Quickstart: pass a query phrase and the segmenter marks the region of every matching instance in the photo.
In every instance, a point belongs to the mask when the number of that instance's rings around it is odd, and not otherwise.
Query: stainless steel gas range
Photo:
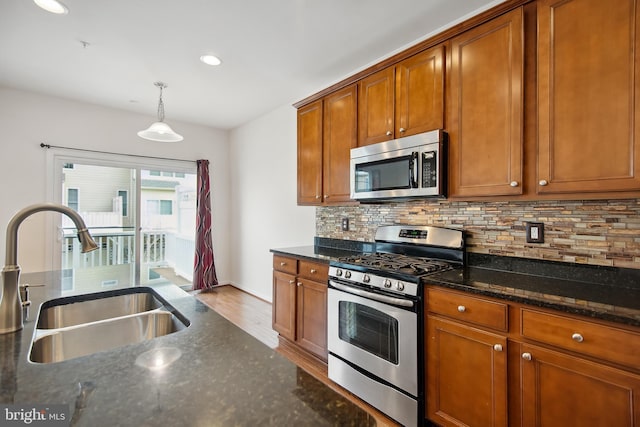
[[[424,417],[424,373],[423,368],[424,344],[423,281],[429,274],[462,266],[464,262],[464,238],[462,230],[428,226],[381,226],[376,233],[376,253],[357,255],[330,262],[328,298],[328,360],[329,378],[404,425],[409,426],[419,425]]]

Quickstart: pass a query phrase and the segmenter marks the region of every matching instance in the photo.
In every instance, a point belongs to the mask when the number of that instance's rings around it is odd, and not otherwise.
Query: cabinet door
[[[318,356],[324,360],[327,360],[327,284],[307,280],[299,278],[297,284],[298,312],[298,326],[296,342],[302,347]]]
[[[323,108],[322,99],[299,109],[297,113],[297,154],[298,158],[297,169],[297,203],[300,205],[314,205],[321,204],[322,200],[322,146],[323,140],[322,136],[323,124]]]
[[[426,347],[427,361],[426,377],[427,391],[427,417],[438,424],[445,426],[507,426],[507,341],[505,337],[461,324],[428,315]]]
[[[451,41],[451,62],[449,86],[449,121],[448,126],[450,141],[450,184],[451,196],[480,196],[517,195],[522,193],[523,135],[523,66],[524,62],[523,33],[523,8],[519,8],[462,34]]]
[[[323,162],[323,188],[324,194],[323,199],[324,203],[336,203],[350,200],[350,149],[357,147],[357,89],[355,84],[326,97],[324,101]]]
[[[359,95],[358,106],[358,146],[363,146],[394,139],[394,109],[395,71],[394,67],[389,67],[365,78],[358,83],[358,91]]]
[[[444,46],[439,46],[415,55],[403,61],[396,66],[396,79],[395,138],[402,137],[436,129],[442,129],[444,125]]]
[[[572,356],[530,345],[522,345],[521,374],[522,412],[523,426],[640,426],[640,376]]]
[[[284,337],[293,341],[296,336],[296,329],[295,325],[296,319],[296,281],[293,275],[277,271],[273,271],[273,293],[272,316],[272,321],[273,329],[278,332]]]
[[[640,66],[637,52],[639,37],[637,1],[631,0],[620,0],[613,2],[594,0],[543,0],[537,2],[538,18],[538,158],[538,193],[573,193],[640,190],[640,156],[638,127],[640,94],[637,85]]]

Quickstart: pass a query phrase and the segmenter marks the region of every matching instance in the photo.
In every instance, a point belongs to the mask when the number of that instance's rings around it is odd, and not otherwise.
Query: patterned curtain
[[[195,290],[203,290],[210,289],[219,284],[218,281],[215,268],[211,234],[211,210],[210,195],[209,172],[209,160],[197,160],[197,187],[198,191],[197,202],[196,234],[193,288]]]

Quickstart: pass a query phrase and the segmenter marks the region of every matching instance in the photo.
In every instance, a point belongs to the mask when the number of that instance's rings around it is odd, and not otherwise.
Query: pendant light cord
[[[156,82],[155,85],[160,88],[160,93],[158,107],[157,114],[159,123],[160,122],[164,122],[164,117],[165,117],[163,100],[162,96],[163,94],[163,90],[166,86],[164,83],[160,82]]]

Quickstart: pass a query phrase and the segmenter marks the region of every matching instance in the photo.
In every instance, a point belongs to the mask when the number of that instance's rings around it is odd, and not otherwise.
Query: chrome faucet
[[[0,334],[12,333],[23,328],[23,318],[22,303],[19,291],[19,284],[20,268],[17,264],[17,251],[18,229],[23,220],[35,213],[43,211],[54,211],[67,215],[74,223],[78,231],[78,238],[81,244],[82,253],[97,250],[98,246],[89,233],[83,220],[77,212],[67,206],[51,203],[40,203],[26,207],[14,215],[8,224],[6,234],[6,256],[5,265],[1,272],[2,282],[2,294],[0,298]]]

